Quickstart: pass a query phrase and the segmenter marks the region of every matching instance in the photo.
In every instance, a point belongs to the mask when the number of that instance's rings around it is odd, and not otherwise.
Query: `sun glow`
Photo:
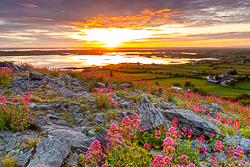
[[[70,36],[72,38],[90,42],[92,44],[107,47],[114,47],[122,45],[123,42],[132,42],[137,39],[148,38],[150,35],[147,30],[133,30],[126,28],[128,29],[110,28],[106,29],[102,28],[96,28],[92,29],[86,29],[82,30],[82,34],[76,33]]]

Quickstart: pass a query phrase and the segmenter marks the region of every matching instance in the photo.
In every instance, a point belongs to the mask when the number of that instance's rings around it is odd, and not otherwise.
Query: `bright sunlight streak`
[[[83,40],[90,41],[94,44],[95,44],[106,47],[115,47],[120,45],[124,42],[130,42],[137,39],[140,39],[149,37],[151,35],[146,31],[148,30],[136,30],[126,29],[110,28],[106,29],[100,28],[96,28],[92,29],[86,29],[82,30],[82,32],[83,34],[76,33],[70,36],[71,38]]]

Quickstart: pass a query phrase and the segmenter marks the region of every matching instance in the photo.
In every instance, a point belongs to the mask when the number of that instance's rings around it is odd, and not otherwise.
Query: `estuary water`
[[[175,58],[159,57],[154,56],[148,57],[146,57],[138,55],[128,55],[125,53],[117,53],[109,52],[111,53],[106,53],[102,55],[47,55],[25,56],[0,56],[0,61],[10,61],[16,63],[14,64],[22,63],[29,63],[33,65],[34,66],[40,66],[40,67],[44,66],[52,68],[80,68],[94,66],[103,66],[111,64],[128,63],[136,63],[138,62],[144,64],[180,64],[189,63],[194,61],[209,60],[209,58],[199,59],[191,59]]]

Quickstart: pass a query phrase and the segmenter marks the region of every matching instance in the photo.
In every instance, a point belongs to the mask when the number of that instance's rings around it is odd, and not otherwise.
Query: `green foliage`
[[[244,127],[246,128],[241,128],[240,130],[240,134],[243,136],[250,138],[250,127]]]
[[[236,85],[236,81],[235,80],[231,80],[229,84],[231,86],[235,86]]]
[[[123,89],[124,90],[120,90],[115,93],[122,98],[126,98],[128,96],[129,92],[129,90]]]
[[[6,67],[7,68],[2,68],[4,69],[0,70],[0,85],[4,85],[4,86],[9,84],[13,79],[13,74],[12,70]]]
[[[67,74],[74,78],[77,78],[79,75],[79,73],[73,71],[69,71],[69,72],[64,73]]]
[[[200,94],[201,93],[207,93],[209,92],[205,89],[201,87],[199,89]]]
[[[183,86],[179,83],[177,82],[173,84],[172,85],[172,86],[181,87]]]
[[[4,93],[5,95],[9,96],[13,94],[13,91],[11,90],[5,90]]]
[[[166,136],[165,132],[161,129],[161,127],[156,128],[158,129],[154,129],[150,131],[145,132],[144,131],[142,135],[140,135],[139,139],[138,139],[141,144],[144,145],[145,143],[149,143],[151,148],[152,148],[159,151],[163,149],[162,148],[163,140],[164,140]],[[160,137],[160,139],[156,139],[155,136],[155,134],[157,130],[159,130],[161,134],[159,137]]]
[[[28,103],[29,99],[25,98],[23,101],[23,105],[16,107],[11,104],[9,105],[7,105],[4,97],[3,96],[0,100],[1,101],[0,116],[0,128],[3,132],[4,129],[10,129],[13,131],[22,131],[26,129],[32,124],[34,119],[31,115],[31,113],[28,108]]]
[[[114,167],[118,166],[121,167],[148,167],[150,162],[152,161],[151,154],[151,153],[144,149],[140,147],[135,143],[134,143],[130,146],[132,147],[123,147],[119,146],[115,147],[111,150],[107,150],[107,155],[106,157],[107,159],[105,163],[107,166]]]
[[[186,88],[190,88],[192,84],[191,81],[185,81],[184,86]]]
[[[18,167],[17,163],[18,159],[14,156],[6,155],[7,156],[2,156],[1,155],[0,160],[3,164],[3,167]]]
[[[49,73],[51,76],[58,77],[59,77],[60,73],[59,71],[52,71]]]

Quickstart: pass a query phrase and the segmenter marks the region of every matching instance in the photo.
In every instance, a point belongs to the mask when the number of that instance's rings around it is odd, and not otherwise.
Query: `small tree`
[[[231,80],[229,85],[231,86],[235,86],[236,85],[236,81],[235,80]]]
[[[183,86],[179,83],[177,82],[175,83],[171,86],[181,87]]]
[[[184,86],[186,88],[190,88],[192,83],[190,82],[192,81],[185,81]]]

